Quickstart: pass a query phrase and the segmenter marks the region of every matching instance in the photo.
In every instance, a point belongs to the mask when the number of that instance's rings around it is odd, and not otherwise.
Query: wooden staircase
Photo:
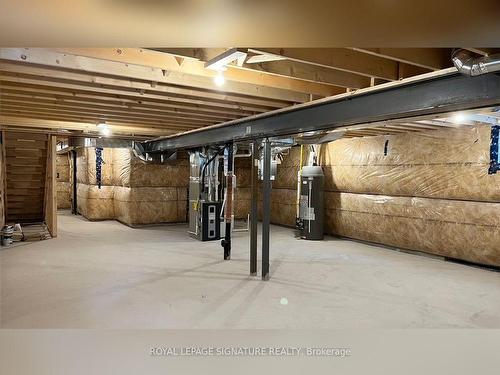
[[[5,132],[5,145],[6,187],[6,223],[30,223],[43,222],[45,217],[46,177],[48,135],[44,134],[39,134],[15,132]]]

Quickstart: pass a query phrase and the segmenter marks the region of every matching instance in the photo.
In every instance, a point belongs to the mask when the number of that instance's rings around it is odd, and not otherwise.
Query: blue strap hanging
[[[103,160],[102,156],[102,152],[103,148],[101,147],[97,147],[95,148],[96,156],[96,181],[99,189],[101,189],[102,183],[102,175],[101,171]]]
[[[490,157],[490,166],[487,174],[496,174],[497,171],[500,170],[500,145],[499,140],[500,126],[494,125],[492,127],[491,134]]]

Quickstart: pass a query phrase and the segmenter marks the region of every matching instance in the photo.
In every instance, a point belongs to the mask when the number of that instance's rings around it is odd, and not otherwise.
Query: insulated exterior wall
[[[272,182],[271,203],[271,222],[276,224],[288,226],[295,226],[296,216],[297,188],[298,174],[300,163],[300,147],[292,147],[277,168],[277,175],[275,181]],[[303,157],[303,165],[309,156],[308,146],[304,146]],[[260,205],[259,209],[261,218],[262,207]]]
[[[247,219],[249,212],[250,214],[251,198],[251,157],[239,157],[235,158],[235,162],[234,166],[235,168],[236,184],[234,200],[234,215],[235,219]]]
[[[182,188],[168,187],[170,188],[156,187],[152,187],[130,188],[118,186],[114,188],[114,199],[113,201],[115,218],[121,222],[130,225],[140,225],[157,223],[182,222],[186,220],[186,190]]]
[[[500,175],[488,175],[490,139],[491,129],[488,125],[442,130],[429,131],[424,133],[406,133],[398,135],[342,139],[330,143],[323,147],[320,156],[320,163],[323,167],[327,190],[399,196],[412,196],[434,198],[500,202]]]
[[[325,232],[332,234],[455,258],[482,264],[500,266],[500,174],[488,175],[491,127],[478,126],[385,136],[342,139],[320,146],[319,161],[325,174]],[[296,188],[299,154],[299,148],[295,146],[278,169],[278,178],[273,184],[271,218],[274,223],[293,225],[296,211],[288,208]]]
[[[147,163],[136,157],[130,149],[113,149],[112,184],[117,186],[136,187],[186,187],[189,180],[189,163],[188,158],[184,155],[179,155],[179,159],[169,162],[163,164]]]
[[[102,152],[103,162],[101,170],[101,189],[97,187],[95,149],[91,147],[77,150],[78,208],[79,212],[90,220],[97,220],[116,219],[125,224],[132,226],[148,224],[175,222],[186,222],[187,192],[187,183],[189,178],[188,163],[186,157],[163,164],[146,163],[135,157],[131,149],[125,148],[104,148]]]
[[[97,185],[90,185],[78,183],[77,186],[77,200],[78,212],[88,219],[91,220],[100,220],[115,219],[114,204],[114,186],[101,186],[101,190]]]
[[[425,252],[451,258],[460,259],[476,263],[500,266],[500,203],[405,197],[401,197],[348,193],[326,192],[326,232],[338,235],[397,247]]]
[[[97,185],[96,174],[96,155],[94,147],[77,148],[77,182],[80,183],[90,185]],[[102,151],[102,156],[103,162],[101,168],[101,181],[102,185],[115,185],[114,175],[113,171],[114,159],[113,154],[116,149],[110,148],[104,148]]]
[[[69,152],[64,154],[58,154],[56,158],[56,172],[57,204],[57,209],[67,209],[71,208],[71,194],[70,171],[70,163]]]

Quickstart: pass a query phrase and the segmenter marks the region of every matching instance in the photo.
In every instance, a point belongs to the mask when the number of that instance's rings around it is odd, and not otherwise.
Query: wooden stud
[[[47,156],[45,188],[45,203],[44,218],[49,232],[53,238],[57,236],[57,208],[56,175],[56,143],[57,137],[53,135],[49,135],[47,150],[48,151]]]

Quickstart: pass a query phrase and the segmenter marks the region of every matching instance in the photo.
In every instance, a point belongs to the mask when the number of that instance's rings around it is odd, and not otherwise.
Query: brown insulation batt
[[[114,192],[114,208],[116,220],[131,226],[157,223],[186,222],[186,196],[187,192],[185,188],[166,187],[145,187],[137,188],[115,187]]]
[[[77,148],[77,182],[80,183],[90,185],[97,185],[96,176],[96,159],[95,148],[91,147]],[[101,181],[102,185],[114,185],[113,174],[113,153],[114,149],[110,148],[104,148],[102,152],[103,163],[101,167]]]
[[[325,190],[391,195],[396,196],[406,196],[500,202],[500,174],[488,175],[490,138],[491,130],[490,126],[477,126],[452,129],[430,131],[423,133],[405,133],[400,135],[341,139],[322,146],[320,154],[320,164],[325,174]],[[383,153],[387,143],[387,156]]]
[[[67,153],[63,154],[58,154],[56,158],[56,179],[59,183],[59,181],[64,182],[69,182],[70,180],[70,160],[69,155],[70,154]]]
[[[386,136],[343,139],[320,146],[319,159],[325,174],[325,232],[338,235],[490,265],[500,265],[500,202],[500,183],[500,174],[488,175],[490,138],[491,127],[479,126]],[[295,199],[300,148],[294,147],[279,166],[277,179],[273,183],[271,217],[272,223],[293,226],[295,219]],[[383,155],[387,140],[387,155]]]
[[[71,194],[70,171],[70,160],[68,152],[63,154],[58,154],[56,158],[56,168],[57,208],[60,209],[66,209],[71,208]]]
[[[113,149],[113,184],[117,186],[138,187],[187,187],[189,180],[189,164],[188,159],[181,154],[178,160],[173,160],[163,164],[147,163],[134,156],[132,149]]]
[[[67,209],[71,208],[71,184],[70,182],[66,182],[58,181],[57,184],[57,208],[60,209]]]
[[[97,188],[95,161],[95,147],[78,149],[77,153],[78,205],[80,213],[91,220],[116,219],[129,226],[173,222],[186,222],[187,186],[189,177],[188,160],[181,154],[181,159],[171,161],[164,164],[145,163],[135,156],[130,148],[104,148],[102,152],[103,162],[101,171],[102,179],[102,189]]]
[[[235,169],[236,185],[234,197],[234,215],[235,219],[247,219],[250,212],[251,202],[251,159],[248,157],[239,157],[235,159]]]
[[[78,212],[88,219],[91,220],[101,220],[114,219],[115,217],[113,197],[114,197],[114,186],[102,186],[100,190],[97,185],[89,185],[78,183],[77,186],[77,200]]]
[[[295,226],[296,210],[296,190],[286,189],[272,189],[271,194],[271,223],[287,226]],[[259,198],[258,213],[259,219],[262,219],[262,212],[263,210],[262,195],[259,191]]]
[[[189,164],[186,158],[170,161],[164,164],[150,163],[146,163],[134,156],[132,150],[128,148],[103,148],[102,153],[103,163],[101,167],[101,185],[107,185],[133,187],[187,187],[189,179]],[[77,150],[77,179],[79,183],[96,185],[96,161],[95,148],[91,147],[81,148]]]
[[[421,251],[482,264],[500,266],[500,203],[462,201],[407,197],[396,197],[347,193],[327,192],[326,197],[326,210],[325,214],[326,230],[330,233],[352,238],[384,244],[402,248]]]

